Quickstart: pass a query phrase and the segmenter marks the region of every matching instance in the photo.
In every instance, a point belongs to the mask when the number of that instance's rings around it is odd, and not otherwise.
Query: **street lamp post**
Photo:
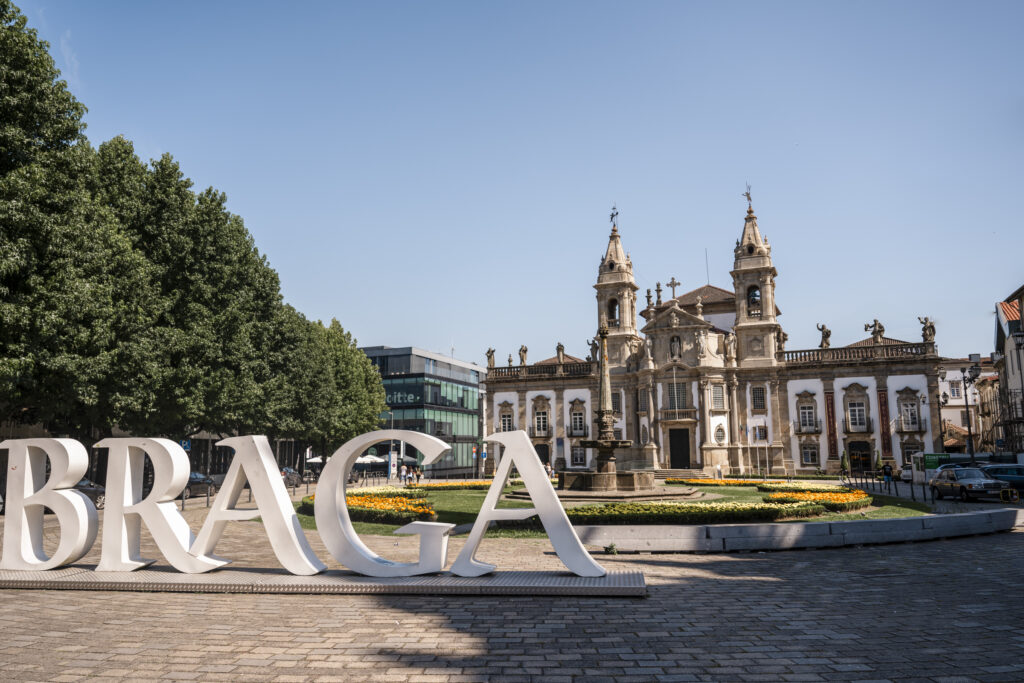
[[[940,435],[940,453],[946,452],[944,450],[945,431],[944,430],[945,420],[942,416],[942,409],[949,403],[949,396],[948,392],[943,392],[939,398]]]
[[[964,397],[967,413],[968,442],[967,445],[971,464],[976,466],[975,452],[972,431],[972,417],[970,409],[970,404],[969,387],[974,384],[980,375],[981,369],[979,365],[975,364],[968,368],[961,368],[961,372],[963,376],[964,392]],[[977,363],[974,356],[972,354],[971,361]]]
[[[391,465],[394,452],[394,440],[391,438],[389,445],[389,451],[386,465],[387,469],[387,482],[390,483],[391,473]],[[394,413],[391,411],[384,411],[391,416],[391,430],[394,431]]]

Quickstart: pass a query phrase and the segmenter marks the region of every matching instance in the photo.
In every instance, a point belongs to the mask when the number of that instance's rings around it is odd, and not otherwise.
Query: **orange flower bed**
[[[867,493],[861,490],[855,490],[848,493],[812,492],[808,491],[796,492],[779,492],[770,494],[768,498],[772,500],[787,499],[794,499],[802,501],[845,503],[855,502],[868,497]]]
[[[424,499],[401,497],[385,497],[370,495],[347,495],[346,500],[348,507],[354,507],[393,512],[430,516],[435,515],[432,505]]]

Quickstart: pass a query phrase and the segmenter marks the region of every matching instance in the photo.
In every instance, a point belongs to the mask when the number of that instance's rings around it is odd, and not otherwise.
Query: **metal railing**
[[[863,423],[852,423],[848,415],[844,419],[844,431],[847,433],[872,433],[873,431],[872,419],[869,417],[865,417]]]
[[[693,420],[697,419],[697,408],[686,408],[684,409],[661,409],[659,415],[661,420]]]
[[[818,434],[822,431],[820,418],[809,421],[805,420],[793,420],[794,429],[794,433],[799,434]]]
[[[542,438],[551,436],[551,431],[550,427],[545,427],[541,428],[534,425],[530,425],[528,432],[530,437],[540,437]]]
[[[570,437],[587,437],[589,434],[589,429],[587,425],[584,425],[580,427],[573,427],[571,426],[567,428],[567,435]]]
[[[927,423],[925,418],[908,419],[906,416],[898,416],[895,421],[895,428],[898,433],[922,433],[927,431]]]

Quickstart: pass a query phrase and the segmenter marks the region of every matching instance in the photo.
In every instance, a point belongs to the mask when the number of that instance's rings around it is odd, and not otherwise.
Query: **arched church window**
[[[761,295],[760,288],[755,285],[748,287],[747,294],[747,300],[748,316],[757,318],[761,317]]]
[[[617,299],[611,299],[608,303],[608,325],[611,327],[617,327],[619,324],[619,305]]]

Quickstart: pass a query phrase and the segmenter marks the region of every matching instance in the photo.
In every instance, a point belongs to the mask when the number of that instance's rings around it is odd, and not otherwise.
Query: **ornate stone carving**
[[[508,364],[511,368],[512,365],[513,367],[514,361],[512,354],[509,354],[508,359]]]
[[[818,348],[826,349],[830,347],[830,342],[831,330],[823,323],[819,323],[816,327],[821,333],[821,340]]]
[[[872,341],[875,344],[882,344],[885,331],[885,327],[877,319],[873,319],[873,323],[865,324],[864,331],[871,331]]]
[[[647,307],[650,308],[653,306],[652,290],[649,287],[646,291],[646,297]]]
[[[776,339],[777,349],[779,353],[784,352],[785,344],[788,339],[788,334],[783,331],[782,328],[776,328]]]
[[[726,359],[731,361],[736,359],[736,351],[737,339],[735,334],[730,331],[725,338],[726,352]]]
[[[698,296],[696,299],[696,306],[695,304],[696,312],[696,317],[703,319],[702,311],[703,311],[702,297]]]
[[[918,317],[919,322],[922,324],[922,340],[927,343],[934,342],[935,334],[935,327],[934,322],[927,316],[923,318]]]
[[[525,345],[521,345],[521,346],[518,352],[520,361],[520,365],[526,365],[527,361],[527,355],[528,349]]]
[[[670,341],[670,355],[671,359],[679,359],[681,355],[681,341],[679,336],[673,336]]]
[[[488,348],[486,352],[487,362],[487,369],[493,369],[495,365],[494,358],[495,350],[492,348]]]
[[[557,360],[560,365],[564,364],[565,358],[564,346],[560,341],[556,347],[556,352]]]
[[[698,358],[703,358],[707,352],[707,334],[706,330],[701,330],[696,333],[695,337],[696,353]]]

